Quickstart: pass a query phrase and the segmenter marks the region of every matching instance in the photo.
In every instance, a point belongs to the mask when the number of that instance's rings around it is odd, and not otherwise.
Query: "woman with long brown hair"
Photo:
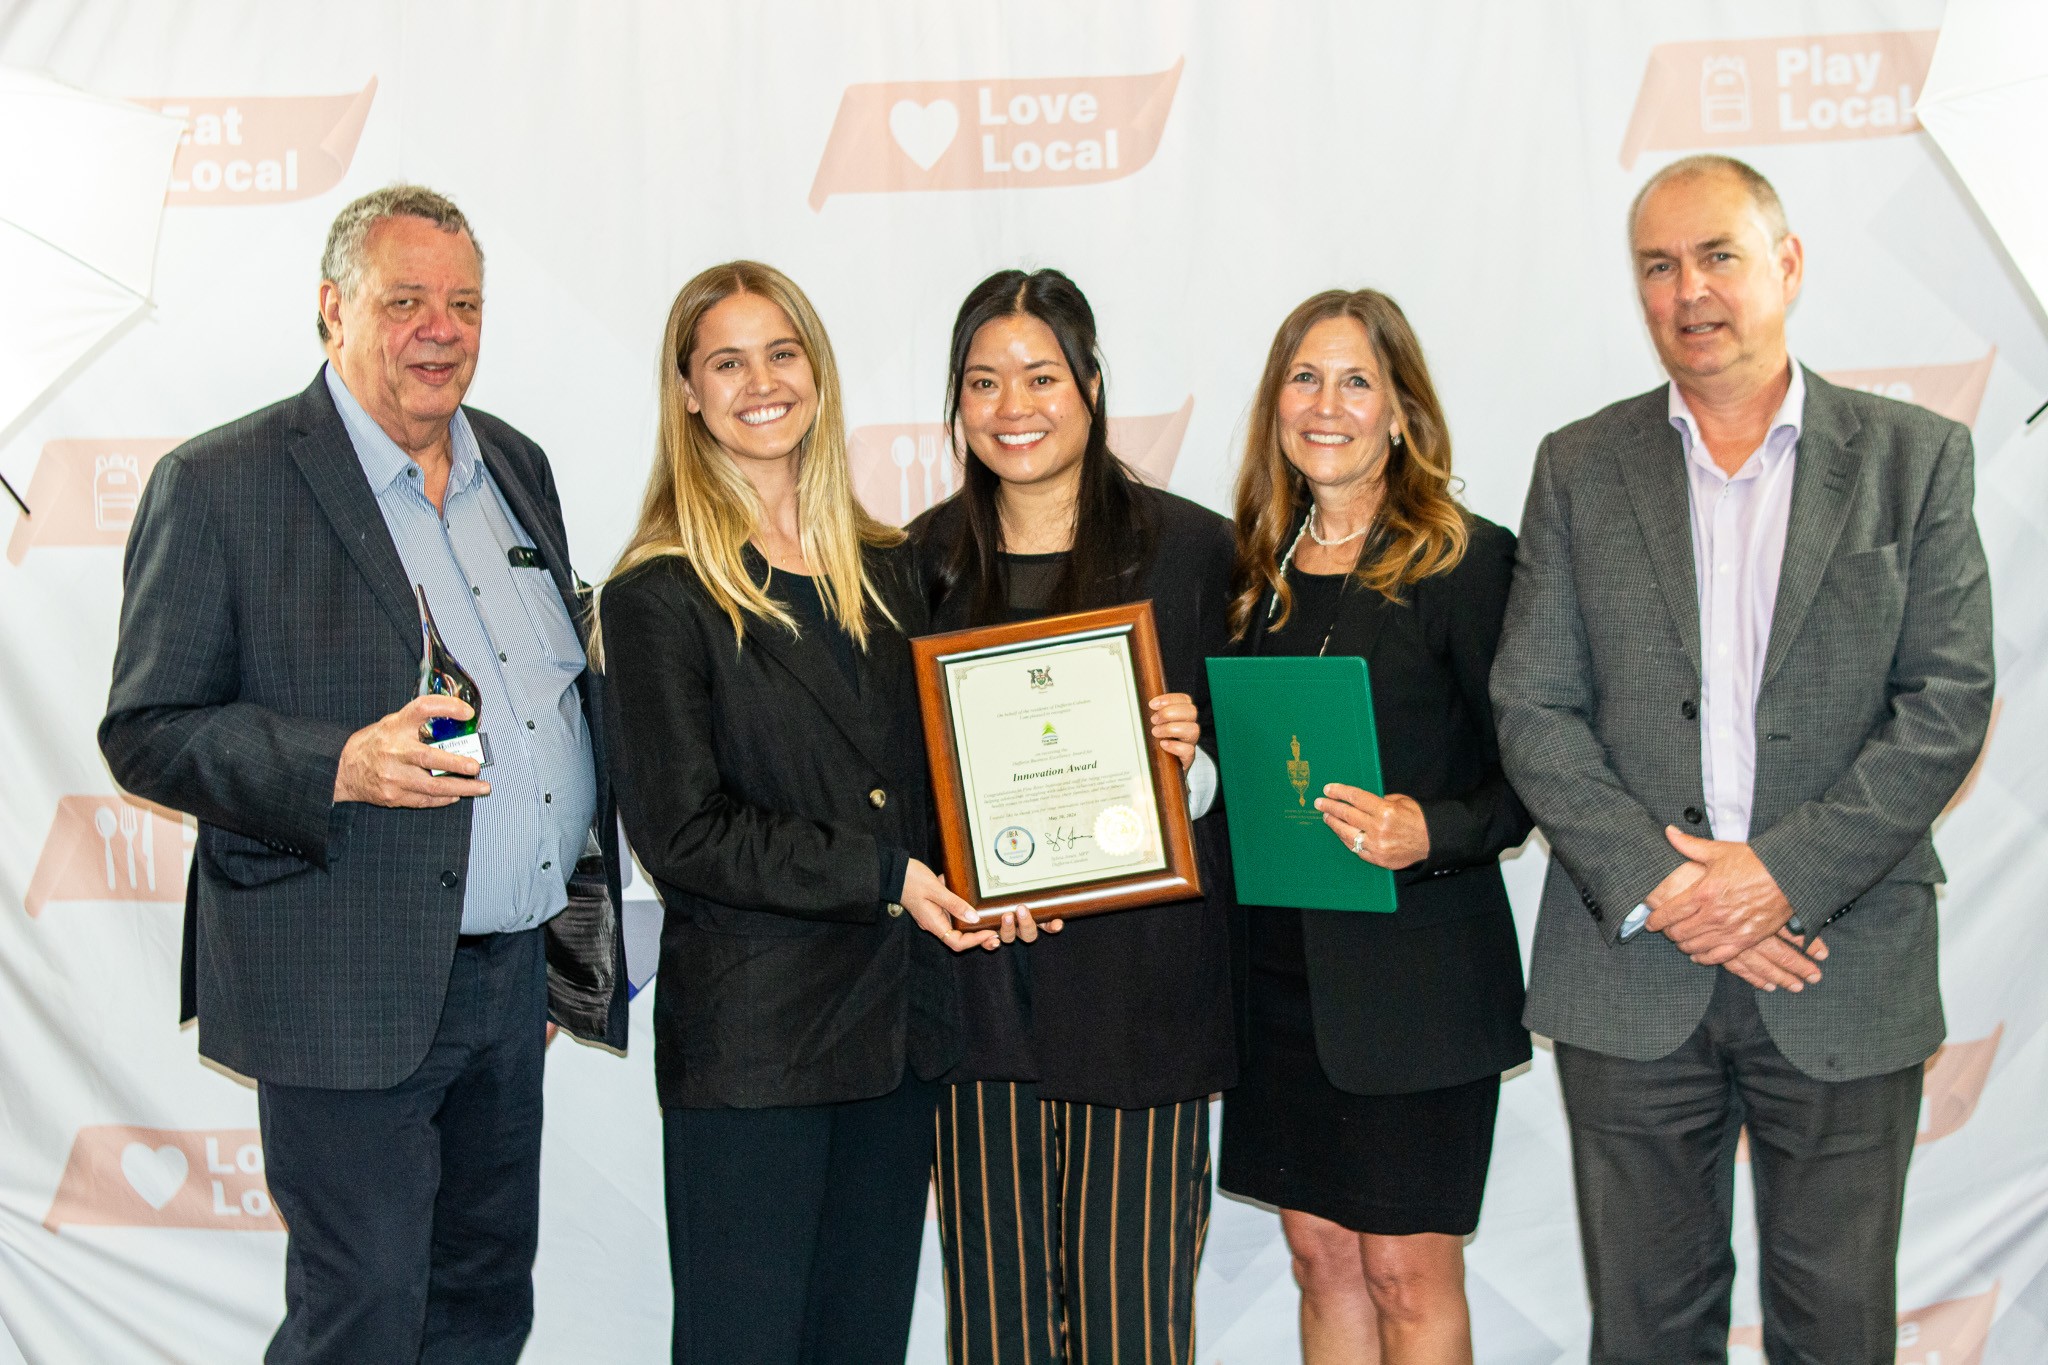
[[[675,1298],[674,1359],[723,1365],[894,1365],[906,1351],[929,1179],[936,1080],[958,1057],[959,1035],[948,950],[996,946],[994,932],[959,928],[973,913],[926,864],[931,812],[907,636],[925,628],[925,610],[904,536],[862,512],[850,486],[838,374],[823,326],[803,293],[778,270],[743,260],[706,270],[683,287],[671,309],[660,359],[660,440],[639,523],[599,601],[600,629],[620,816],[665,908],[655,1006],[655,1074],[663,1116],[666,1207]]]
[[[1513,534],[1465,509],[1454,499],[1449,432],[1416,336],[1393,299],[1366,289],[1317,293],[1289,314],[1272,343],[1253,405],[1236,494],[1237,551],[1229,625],[1243,652],[1268,655],[1360,655],[1368,661],[1386,796],[1332,782],[1315,802],[1328,828],[1360,859],[1395,871],[1397,910],[1389,915],[1248,906],[1241,915],[1242,1080],[1225,1099],[1221,1187],[1280,1207],[1302,1294],[1301,1327],[1307,1365],[1437,1365],[1472,1361],[1461,1242],[1477,1225],[1503,1071],[1528,1060],[1518,946],[1497,856],[1523,840],[1531,822],[1502,774],[1487,687],[1514,566]]]

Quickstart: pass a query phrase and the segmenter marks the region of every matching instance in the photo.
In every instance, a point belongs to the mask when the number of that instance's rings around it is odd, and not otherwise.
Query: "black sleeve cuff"
[[[905,849],[877,840],[879,872],[880,898],[885,903],[900,903],[907,872],[910,855]]]

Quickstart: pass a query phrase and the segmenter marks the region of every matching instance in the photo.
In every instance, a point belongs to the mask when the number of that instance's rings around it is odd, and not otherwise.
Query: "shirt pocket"
[[[510,573],[536,638],[549,662],[578,673],[585,667],[586,658],[552,574],[544,567],[512,568]]]

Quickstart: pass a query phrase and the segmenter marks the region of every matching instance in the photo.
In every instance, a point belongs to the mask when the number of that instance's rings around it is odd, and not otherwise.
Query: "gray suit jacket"
[[[468,800],[430,811],[331,802],[335,771],[346,738],[415,695],[420,645],[417,611],[406,574],[323,378],[299,395],[188,441],[161,461],[144,492],[127,546],[120,631],[101,746],[114,778],[126,789],[199,818],[199,838],[187,894],[184,1017],[199,1017],[201,1052],[237,1072],[277,1084],[349,1089],[389,1087],[416,1069],[435,1035],[459,929],[472,819]],[[606,867],[580,869],[570,908],[549,925],[550,997],[559,1022],[586,1038],[624,1047],[626,976],[617,921],[616,825],[603,763],[603,716],[586,673],[583,702],[598,755],[598,824]],[[543,452],[501,420],[470,411],[482,457],[580,622],[557,497]]]
[[[1988,570],[1973,518],[1973,454],[1968,429],[1919,408],[1837,387],[1809,372],[1787,539],[1756,717],[1757,749],[1750,843],[1807,927],[1824,927],[1831,954],[1815,987],[1759,995],[1762,1016],[1780,1050],[1805,1073],[1829,1081],[1880,1074],[1925,1060],[1943,1039],[1933,885],[1944,878],[1928,830],[1971,766],[1985,735],[1994,681]],[[1697,966],[1657,933],[1617,941],[1624,916],[1683,861],[1661,832],[1667,824],[1706,836],[1699,728],[1700,635],[1684,456],[1662,386],[1551,434],[1539,449],[1522,525],[1516,576],[1491,682],[1505,771],[1553,847],[1534,945],[1525,1024],[1538,1033],[1611,1055],[1648,1061],[1671,1053],[1699,1024],[1719,968]]]

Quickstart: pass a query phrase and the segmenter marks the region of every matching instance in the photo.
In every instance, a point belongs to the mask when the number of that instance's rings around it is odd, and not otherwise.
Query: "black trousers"
[[[384,1090],[336,1090],[261,1084],[258,1099],[268,1185],[289,1234],[286,1258],[286,1314],[265,1355],[268,1365],[516,1362],[530,1329],[533,1309],[532,1268],[537,1244],[546,981],[542,931],[536,929],[457,947],[438,1033],[416,1072]]]
[[[1726,1360],[1735,1261],[1730,1241],[1737,1138],[1746,1125],[1758,1219],[1764,1351],[1773,1365],[1891,1365],[1896,1355],[1896,1262],[1906,1173],[1916,1136],[1922,1067],[1849,1082],[1820,1082],[1799,1071],[1780,1053],[1761,1022],[1754,989],[1724,969],[1701,1025],[1675,1053],[1649,1063],[1625,1060],[1558,1043],[1556,1060],[1569,1117],[1582,1246],[1593,1306],[1592,1365],[1685,1365]]]
[[[932,1116],[940,1087],[907,1074],[896,1090],[873,1100],[757,1109],[667,1109],[663,1110],[666,1207],[674,1298],[673,1360],[680,1365],[901,1365],[907,1350],[930,1179]]]
[[[937,1179],[941,1240],[946,1266],[948,1357],[952,1365],[1113,1365],[1194,1365],[1194,1290],[1211,1200],[1208,1098],[1133,1110],[1038,1098],[1035,1085],[1019,1082],[971,1082],[949,1086],[939,1109]]]

